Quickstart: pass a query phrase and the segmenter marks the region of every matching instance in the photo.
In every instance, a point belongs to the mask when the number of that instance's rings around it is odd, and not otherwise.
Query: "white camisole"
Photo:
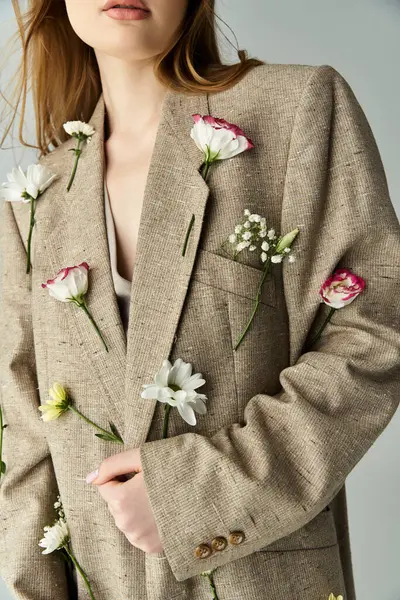
[[[108,194],[106,183],[104,181],[104,194],[105,208],[106,224],[111,266],[114,287],[122,320],[124,327],[126,333],[127,332],[129,313],[131,290],[131,282],[120,275],[117,269],[117,251],[115,230],[115,226]]]

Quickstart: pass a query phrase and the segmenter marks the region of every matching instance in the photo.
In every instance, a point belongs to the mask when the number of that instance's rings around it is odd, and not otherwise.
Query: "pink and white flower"
[[[56,275],[54,279],[50,279],[45,283],[40,284],[42,288],[47,288],[51,296],[63,302],[72,302],[81,303],[84,295],[87,293],[88,287],[88,276],[89,266],[85,261],[76,266],[62,268]]]
[[[365,286],[365,282],[363,278],[353,273],[348,268],[342,268],[335,271],[322,285],[319,291],[321,298],[321,302],[325,302],[329,306],[336,309],[341,308],[351,303],[363,290]]]
[[[199,149],[205,153],[205,162],[209,164],[217,160],[221,160],[233,157],[242,152],[255,147],[250,138],[246,137],[243,131],[238,126],[227,121],[221,118],[217,118],[207,115],[193,114],[194,124],[190,134]]]
[[[88,289],[88,276],[89,266],[85,261],[76,266],[62,268],[53,279],[50,279],[45,283],[40,284],[42,288],[47,288],[51,296],[60,301],[74,303],[86,313],[100,338],[108,353],[108,348],[87,306],[85,295]]]

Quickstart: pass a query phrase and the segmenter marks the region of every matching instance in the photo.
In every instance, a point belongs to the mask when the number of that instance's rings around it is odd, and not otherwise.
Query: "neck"
[[[127,136],[141,137],[152,125],[158,121],[164,97],[166,93],[166,87],[156,79],[153,69],[153,61],[145,60],[130,62],[97,52],[96,54],[101,78],[105,108],[105,138]]]

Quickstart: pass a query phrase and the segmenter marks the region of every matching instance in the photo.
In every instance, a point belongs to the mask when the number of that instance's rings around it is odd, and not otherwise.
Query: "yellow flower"
[[[52,388],[49,389],[50,399],[46,400],[46,403],[40,406],[39,405],[39,410],[43,413],[41,418],[45,421],[49,421],[57,419],[60,415],[68,409],[70,405],[70,401],[67,394],[66,390],[58,383],[54,383]]]
[[[327,600],[343,600],[343,596],[341,595],[340,595],[337,597],[334,596],[332,592]]]

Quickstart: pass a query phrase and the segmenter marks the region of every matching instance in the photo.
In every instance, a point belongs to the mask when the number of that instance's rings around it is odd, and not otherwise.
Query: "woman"
[[[52,522],[54,500],[60,494],[74,552],[97,600],[186,598],[327,600],[329,595],[354,600],[344,480],[389,423],[397,407],[400,388],[400,341],[397,299],[400,258],[400,232],[377,146],[363,111],[345,79],[332,66],[276,65],[248,59],[242,51],[238,65],[222,66],[216,47],[213,0],[134,0],[129,9],[99,0],[32,0],[23,57],[31,59],[41,164],[57,176],[38,197],[32,234],[32,268],[26,273],[30,212],[24,202],[3,202],[1,244],[3,256],[1,399],[4,417],[3,458],[7,466],[1,485],[2,541],[1,574],[18,600],[65,600],[73,595],[60,555],[43,556],[37,546],[45,525]],[[244,227],[242,216],[267,225],[270,247],[279,236],[294,231],[288,249],[295,262],[277,251],[276,265],[264,243],[266,271],[258,247],[230,254],[225,240]],[[336,310],[315,340],[330,309],[319,293],[320,287],[338,267],[348,269],[365,284],[345,307]],[[242,142],[242,151],[205,167],[201,136],[219,125],[200,114],[231,122],[231,148]],[[56,382],[64,388],[75,409],[106,431],[110,421],[125,447],[94,436],[87,422],[61,406],[66,397],[58,394],[57,418],[44,423],[49,390]],[[65,267],[77,267],[63,274],[76,284],[90,268],[86,312],[49,294],[56,274]],[[68,136],[62,124],[81,119],[94,129],[77,157],[77,138]],[[181,358],[181,377],[201,372],[191,398],[167,369]],[[83,577],[76,577],[78,599],[89,597]],[[262,276],[261,297],[247,330]],[[161,388],[164,402],[152,400]]]

